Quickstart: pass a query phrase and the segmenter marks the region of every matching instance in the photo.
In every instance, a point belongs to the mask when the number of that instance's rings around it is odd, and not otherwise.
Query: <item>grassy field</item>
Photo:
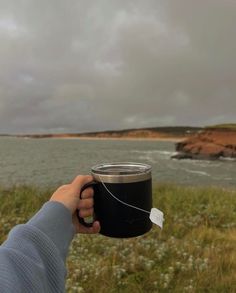
[[[233,123],[229,124],[219,124],[205,127],[208,128],[213,128],[217,129],[217,128],[221,129],[225,129],[236,130],[236,123]]]
[[[131,239],[113,239],[98,235],[82,235],[76,236],[72,243],[67,264],[68,268],[67,287],[67,292],[106,292],[110,293],[115,292],[129,293],[148,292],[236,292],[236,191],[210,188],[196,188],[167,185],[155,185],[153,193],[154,205],[162,210],[165,214],[165,223],[162,232],[156,225],[150,232],[143,236]],[[26,221],[50,196],[51,190],[38,190],[32,187],[14,187],[8,190],[0,189],[0,242],[4,241],[9,230],[15,225]]]

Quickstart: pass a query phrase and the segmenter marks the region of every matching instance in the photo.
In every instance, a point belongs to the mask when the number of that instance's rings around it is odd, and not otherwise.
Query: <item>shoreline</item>
[[[11,138],[32,139],[68,139],[89,140],[109,140],[130,141],[156,141],[171,142],[176,143],[184,141],[188,136],[159,136],[152,136],[148,137],[136,136],[79,136],[67,135],[69,136],[63,135],[58,135],[42,136],[40,137],[32,135],[9,135],[5,136],[1,135],[0,138]]]
[[[70,139],[89,140],[112,140],[117,141],[115,140],[124,141],[156,141],[171,142],[175,143],[183,141],[186,137],[181,137],[177,138],[173,137],[152,137],[148,138],[144,137],[99,137],[81,136],[76,137],[70,136],[66,137],[55,136],[49,138],[56,139]]]

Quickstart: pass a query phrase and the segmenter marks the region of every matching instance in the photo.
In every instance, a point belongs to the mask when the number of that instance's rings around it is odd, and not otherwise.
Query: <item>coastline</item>
[[[195,127],[185,127],[179,126],[181,127],[161,127],[147,128],[133,129],[115,130],[111,130],[95,132],[73,133],[53,133],[31,134],[26,134],[12,135],[16,137],[35,138],[60,138],[69,139],[73,138],[80,139],[92,139],[96,140],[100,139],[107,140],[141,140],[167,141],[176,142],[181,141],[186,138],[195,133],[199,132],[203,128]]]
[[[50,138],[55,139],[69,139],[88,140],[101,140],[128,141],[156,141],[171,142],[175,143],[183,141],[186,137],[178,137],[180,138],[174,137],[149,137],[151,138],[145,137],[105,137],[87,136],[79,136],[75,137],[71,136],[65,136],[63,137],[55,136]]]
[[[236,160],[236,131],[233,129],[217,129],[211,128],[213,129],[208,129],[185,139],[185,140],[180,141],[176,144],[176,148],[177,154],[171,157],[177,159],[191,159],[210,160],[229,159]]]

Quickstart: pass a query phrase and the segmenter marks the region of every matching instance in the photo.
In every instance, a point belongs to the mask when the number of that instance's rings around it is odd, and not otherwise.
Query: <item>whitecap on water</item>
[[[130,152],[135,153],[150,154],[155,154],[168,155],[172,155],[177,153],[172,151],[158,150],[149,150],[143,151],[137,150],[133,150]]]
[[[220,157],[220,160],[225,161],[236,161],[236,158],[224,157]]]
[[[183,169],[187,172],[197,174],[204,176],[210,176],[210,174],[208,174],[208,173],[204,171],[199,171],[195,170]]]

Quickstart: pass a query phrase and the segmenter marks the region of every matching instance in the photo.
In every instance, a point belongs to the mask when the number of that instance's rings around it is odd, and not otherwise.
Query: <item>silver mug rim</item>
[[[99,182],[110,183],[129,183],[140,182],[145,181],[151,179],[151,169],[152,169],[150,165],[142,163],[128,162],[114,162],[110,163],[106,163],[98,164],[92,167],[91,169],[91,173],[95,181]]]

